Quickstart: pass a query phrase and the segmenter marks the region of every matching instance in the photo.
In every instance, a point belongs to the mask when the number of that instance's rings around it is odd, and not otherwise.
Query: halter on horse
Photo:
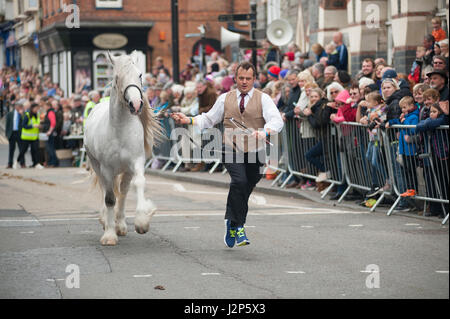
[[[85,128],[84,145],[90,162],[103,193],[103,207],[100,214],[100,221],[103,225],[105,231],[100,241],[104,245],[116,245],[118,241],[118,236],[126,236],[127,230],[124,212],[126,195],[133,178],[137,194],[137,202],[135,222],[136,232],[143,234],[149,230],[150,217],[154,214],[156,208],[150,200],[146,200],[144,196],[145,179],[144,174],[144,165],[146,157],[150,155],[154,137],[161,136],[159,123],[152,115],[147,97],[142,92],[142,74],[137,67],[137,58],[135,50],[131,55],[125,55],[114,57],[108,54],[114,73],[110,101],[102,102],[96,105],[87,118]],[[118,202],[116,208],[116,198]]]

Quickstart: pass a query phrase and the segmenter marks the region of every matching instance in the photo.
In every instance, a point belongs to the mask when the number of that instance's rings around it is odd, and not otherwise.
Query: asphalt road
[[[0,145],[0,283],[0,298],[193,298],[232,299],[336,298],[340,299],[397,298],[449,298],[449,238],[448,225],[441,225],[438,220],[419,220],[409,217],[340,208],[334,208],[299,199],[255,193],[251,199],[246,231],[252,245],[227,249],[223,242],[224,227],[223,218],[227,190],[223,188],[175,181],[154,176],[147,176],[146,196],[157,204],[158,210],[152,220],[149,233],[140,235],[135,232],[133,222],[136,197],[132,189],[126,208],[128,235],[120,238],[117,247],[103,247],[99,241],[103,232],[97,217],[101,199],[97,190],[91,188],[88,174],[84,169],[72,168],[6,170],[7,145]]]

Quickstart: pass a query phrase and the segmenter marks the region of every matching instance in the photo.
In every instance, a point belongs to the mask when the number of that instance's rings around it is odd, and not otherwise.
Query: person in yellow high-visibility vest
[[[89,102],[86,105],[84,110],[83,119],[83,128],[84,128],[86,121],[87,118],[89,114],[97,103],[99,103],[100,99],[100,95],[98,91],[93,90],[88,93]]]
[[[22,167],[26,166],[25,165],[25,154],[27,151],[29,146],[31,146],[31,154],[33,163],[32,167],[36,167],[36,165],[40,165],[38,151],[39,153],[39,139],[40,117],[38,113],[39,107],[38,103],[33,103],[30,108],[30,111],[25,113],[23,117],[21,136],[22,142],[22,148],[18,159]]]

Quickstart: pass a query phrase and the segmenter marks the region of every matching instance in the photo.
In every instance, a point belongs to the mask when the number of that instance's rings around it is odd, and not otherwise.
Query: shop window
[[[96,8],[122,8],[122,0],[96,0]]]

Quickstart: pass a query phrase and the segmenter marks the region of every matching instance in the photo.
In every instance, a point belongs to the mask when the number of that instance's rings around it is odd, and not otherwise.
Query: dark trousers
[[[33,167],[38,164],[39,154],[38,155],[39,149],[39,140],[30,141],[28,140],[22,140],[22,145],[18,160],[19,161],[21,165],[25,165],[25,155],[27,151],[29,146],[31,147],[31,153],[33,165]]]
[[[22,145],[22,141],[20,136],[21,132],[19,131],[13,131],[11,136],[9,139],[9,149],[8,166],[12,166],[13,164],[13,159],[16,146],[16,144],[17,144],[19,151],[19,155],[21,150]]]
[[[403,155],[403,163],[405,178],[406,189],[415,189],[417,192],[417,184],[418,186],[417,178],[415,156],[413,156]]]
[[[322,142],[320,141],[310,149],[305,155],[306,159],[315,167],[321,172],[325,172],[325,167],[323,161],[323,153]]]
[[[56,155],[55,146],[55,139],[56,137],[52,135],[50,135],[46,143],[46,150],[48,154],[48,160],[47,165],[59,166],[59,161]]]
[[[225,218],[231,221],[231,227],[243,226],[245,224],[248,211],[248,200],[254,188],[262,177],[262,170],[263,163],[259,160],[253,161],[257,157],[252,156],[248,156],[248,153],[244,153],[244,163],[238,163],[234,161],[233,163],[224,163],[227,170],[230,175],[231,179],[227,201]]]

